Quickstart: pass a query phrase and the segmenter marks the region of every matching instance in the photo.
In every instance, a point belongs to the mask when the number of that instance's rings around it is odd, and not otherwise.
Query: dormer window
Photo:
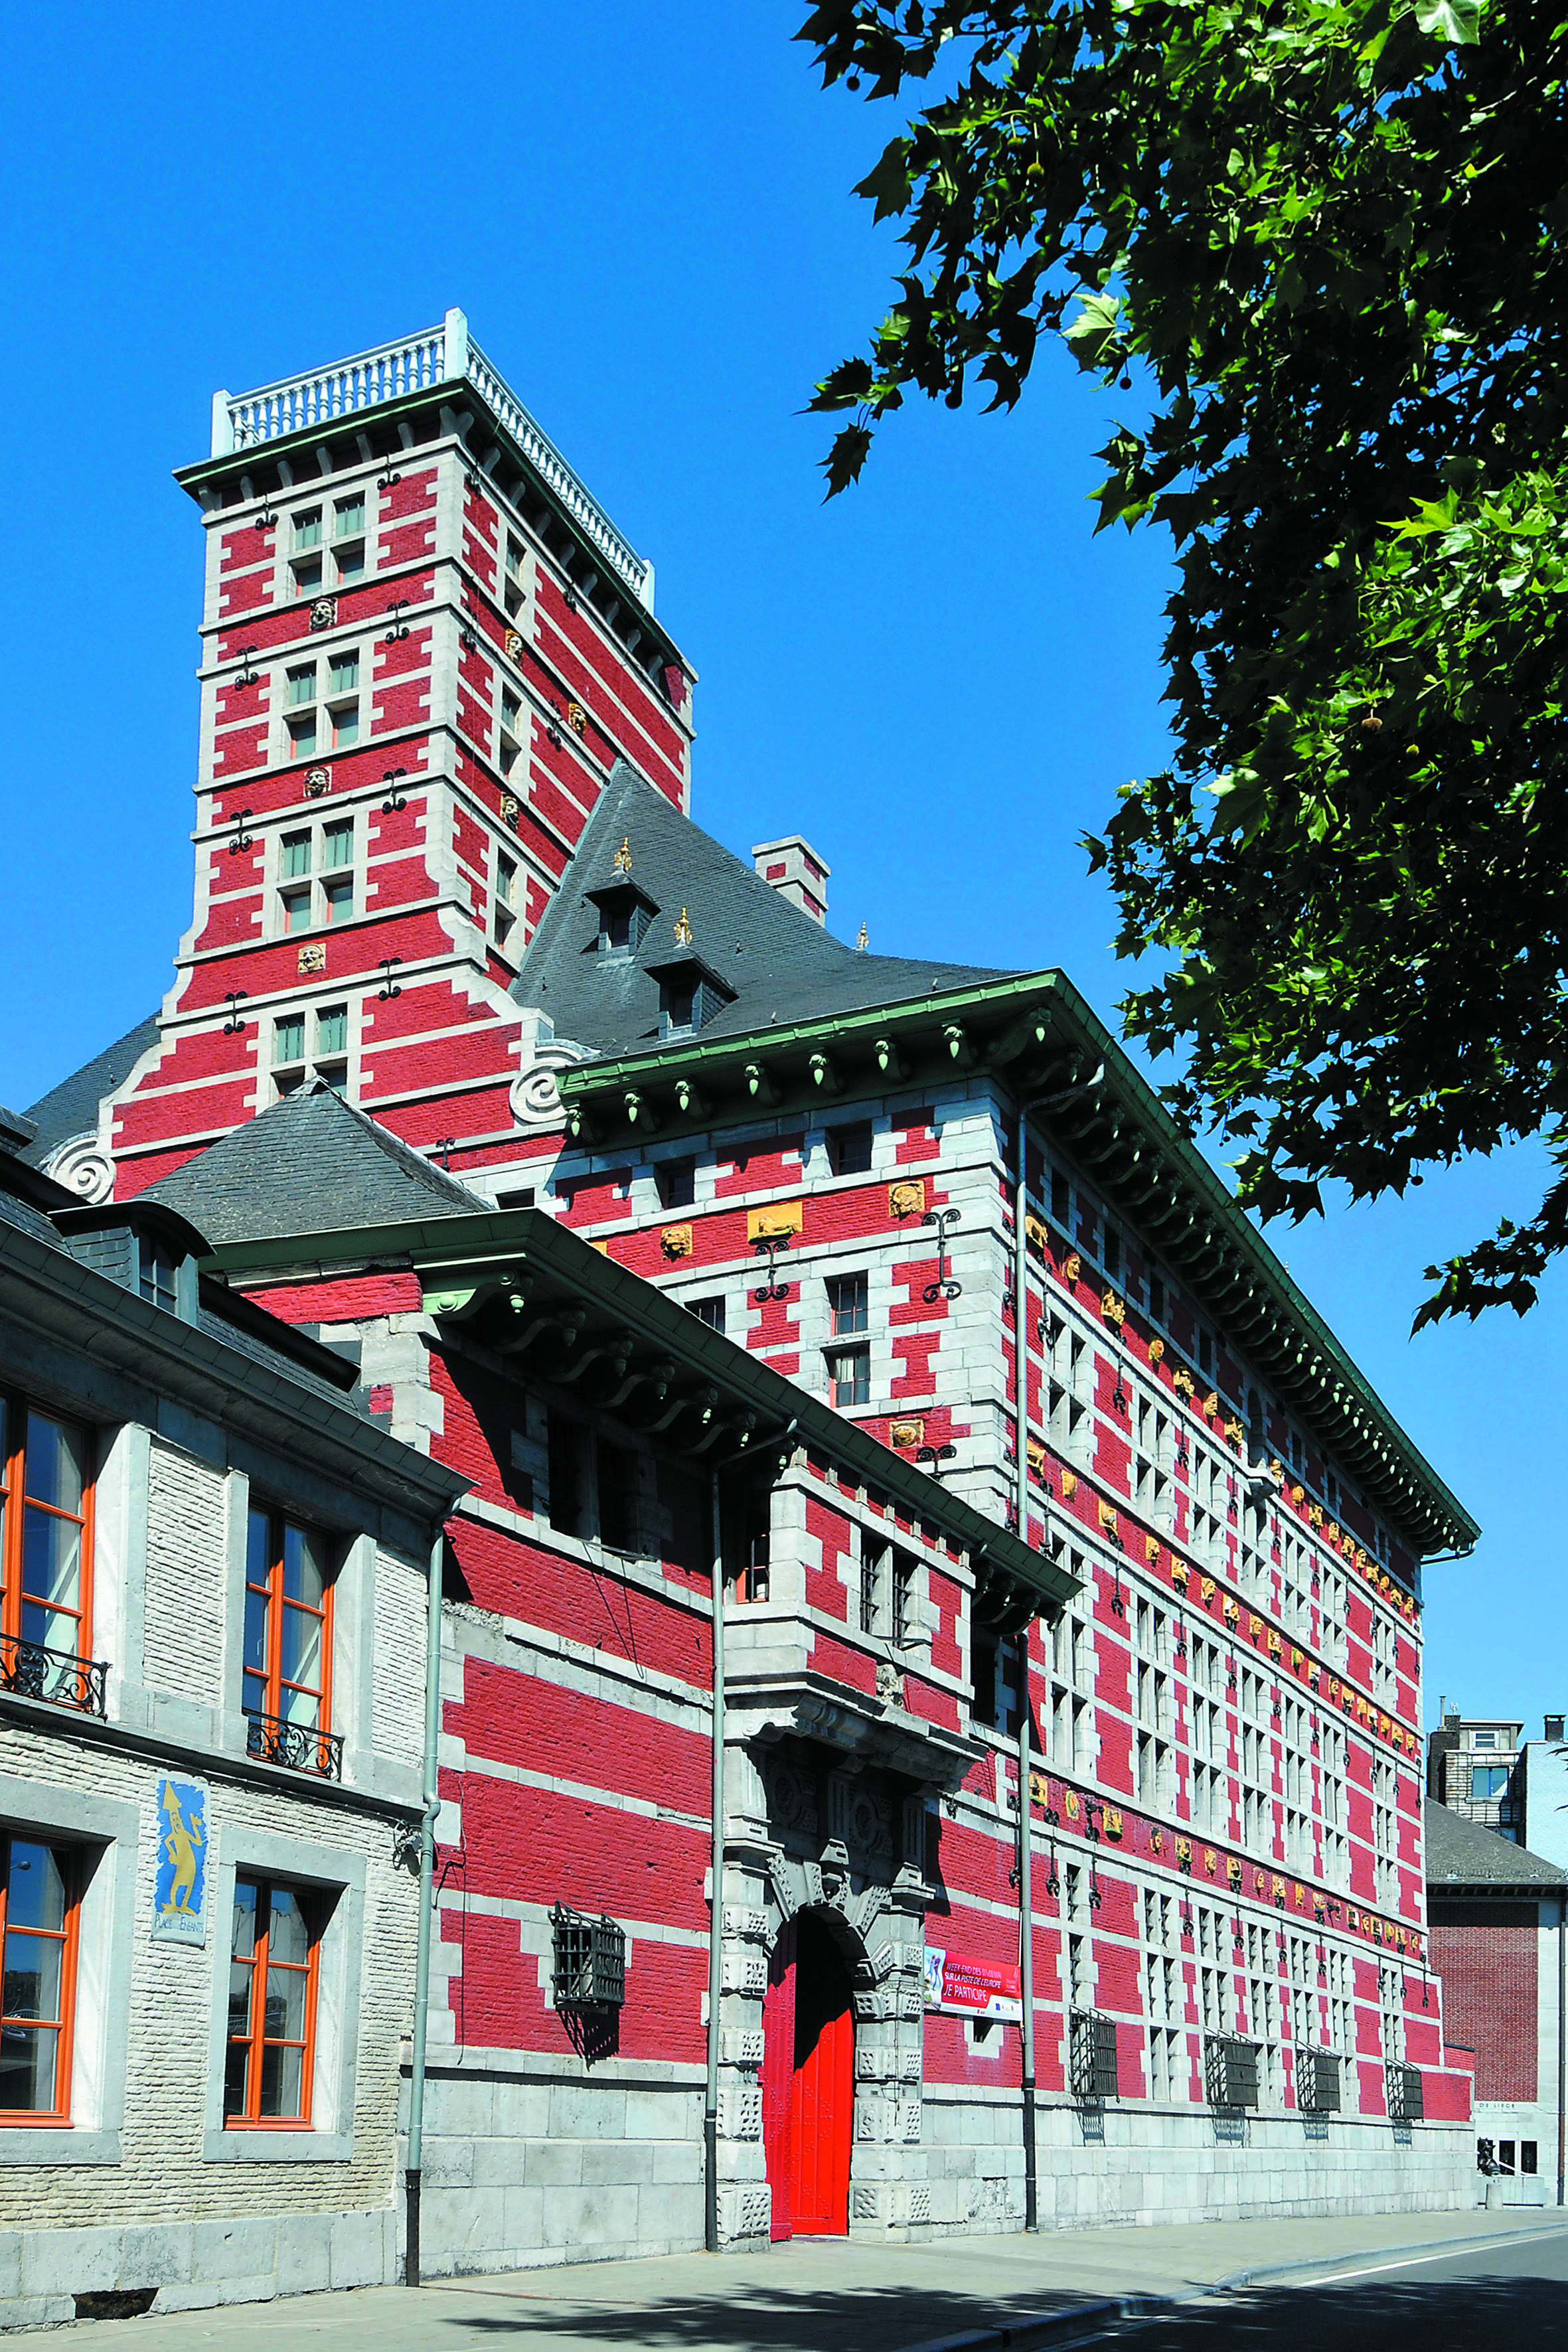
[[[623,879],[586,895],[597,909],[599,919],[598,950],[601,955],[627,955],[636,953],[658,911],[658,905],[631,881]]]
[[[142,1299],[171,1313],[178,1312],[177,1286],[177,1260],[167,1244],[143,1233],[138,1236],[138,1290]]]
[[[663,1038],[696,1033],[716,1017],[733,998],[733,992],[700,958],[690,952],[669,961],[647,967],[651,977],[658,982],[660,990],[660,1014],[659,1035]]]

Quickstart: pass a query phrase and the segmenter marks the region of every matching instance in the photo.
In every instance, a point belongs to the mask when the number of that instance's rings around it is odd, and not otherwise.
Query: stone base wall
[[[421,2271],[428,2279],[683,2251],[703,2245],[702,2121],[704,2089],[701,2069],[611,2058],[596,2063],[467,2049],[434,2059],[426,2079],[422,2177]]]
[[[399,2216],[391,2209],[367,2212],[290,2212],[188,2222],[153,2221],[92,2228],[15,2230],[0,2232],[0,2330],[49,2326],[79,2318],[78,2296],[154,2293],[151,2308],[162,2314],[341,2288],[394,2284],[399,2275]]]

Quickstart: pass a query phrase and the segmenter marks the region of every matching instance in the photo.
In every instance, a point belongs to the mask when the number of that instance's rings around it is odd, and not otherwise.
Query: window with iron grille
[[[1209,2104],[1217,2107],[1236,2109],[1258,2107],[1258,2053],[1256,2045],[1234,2037],[1210,2037],[1205,2043],[1205,2084]]]
[[[1296,2105],[1300,2112],[1323,2115],[1342,2112],[1341,2060],[1336,2053],[1298,2047],[1296,2057]]]
[[[1069,2082],[1074,2096],[1083,2101],[1100,2101],[1119,2095],[1116,2026],[1112,2019],[1091,2012],[1075,2011],[1070,2019]]]
[[[1405,2063],[1390,2063],[1386,2068],[1387,2104],[1390,2119],[1395,2122],[1424,2120],[1424,2095],[1423,2077],[1418,2067]]]
[[[592,1917],[577,1913],[558,1901],[551,1914],[552,1935],[553,2005],[559,2010],[597,2010],[617,2008],[625,2003],[625,1929],[606,1916]]]

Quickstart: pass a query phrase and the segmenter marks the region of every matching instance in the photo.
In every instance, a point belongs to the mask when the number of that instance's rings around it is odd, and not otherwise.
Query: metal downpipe
[[[439,1811],[438,1767],[444,1530],[432,1546],[428,1584],[426,1671],[423,1765],[424,1810],[420,1831],[419,1885],[416,1978],[412,2040],[408,2137],[405,2166],[405,2285],[417,2288],[421,2283],[420,2242],[423,2116],[426,2058],[436,1822]]]
[[[704,2232],[706,2251],[716,2254],[720,2248],[717,2163],[725,1823],[725,1778],[724,1583],[719,1470],[710,1473],[712,1558],[711,1878],[704,2121]]]

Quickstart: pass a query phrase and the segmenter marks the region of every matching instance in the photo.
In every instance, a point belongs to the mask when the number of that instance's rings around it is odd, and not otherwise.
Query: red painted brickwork
[[[1443,2029],[1454,2041],[1475,2049],[1475,2094],[1482,2099],[1531,2101],[1537,2097],[1539,1930],[1536,1905],[1435,1900],[1431,1906],[1430,1937],[1434,1968],[1444,1982]]]

